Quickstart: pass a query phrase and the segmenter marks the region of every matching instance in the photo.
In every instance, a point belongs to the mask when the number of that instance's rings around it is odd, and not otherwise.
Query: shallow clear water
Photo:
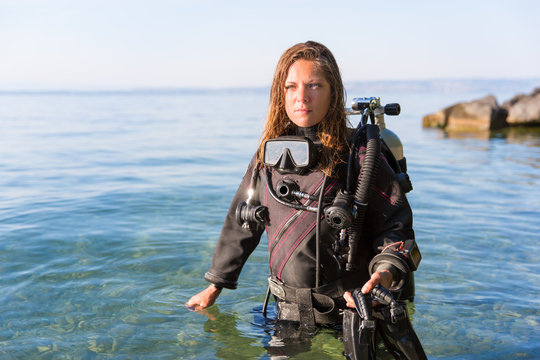
[[[266,289],[267,257],[262,243],[243,270],[238,291],[224,291],[215,306],[202,313],[189,312],[183,304],[206,284],[202,278],[207,268],[230,200],[256,146],[268,102],[266,93],[168,93],[36,94],[0,95],[0,359],[91,359],[214,359],[266,358],[271,329],[259,313]],[[397,93],[375,94],[387,102],[400,101],[404,112],[397,118],[387,118],[387,125],[402,137],[414,188],[409,197],[415,216],[415,227],[423,258],[416,280],[413,323],[430,359],[533,359],[540,351],[540,268],[537,255],[540,249],[540,131],[531,129],[505,131],[488,134],[458,136],[421,128],[421,116],[457,101],[481,97],[485,93]],[[342,344],[333,332],[324,329],[312,339],[311,347],[294,358],[342,358]],[[514,93],[497,94],[506,100]]]

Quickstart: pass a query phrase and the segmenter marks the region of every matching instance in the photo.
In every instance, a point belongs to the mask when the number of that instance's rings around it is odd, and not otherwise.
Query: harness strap
[[[315,326],[316,323],[312,301],[312,296],[311,289],[307,288],[302,289],[298,289],[296,293],[296,297],[298,301],[298,305],[299,319],[302,325],[311,326]]]
[[[322,286],[317,289],[313,288],[297,288],[288,286],[269,277],[268,280],[270,290],[273,295],[282,300],[298,304],[302,304],[305,300],[305,293],[313,294],[311,293],[323,294],[332,297],[339,297],[343,292],[343,287],[340,279],[332,283]]]
[[[299,321],[302,325],[313,326],[316,324],[332,324],[338,322],[339,315],[338,308],[332,297],[336,298],[340,296],[343,292],[340,280],[315,289],[309,288],[296,288],[288,286],[277,281],[274,279],[268,278],[270,291],[278,300],[280,311],[280,319],[286,320]]]
[[[363,279],[362,275],[354,272],[348,274],[346,276],[329,283],[316,288],[297,288],[289,286],[272,277],[268,277],[269,288],[272,294],[280,299],[294,303],[299,303],[297,292],[301,290],[306,289],[315,294],[322,294],[334,298],[341,297],[346,289],[353,289],[362,285],[364,280],[365,282],[370,278]]]

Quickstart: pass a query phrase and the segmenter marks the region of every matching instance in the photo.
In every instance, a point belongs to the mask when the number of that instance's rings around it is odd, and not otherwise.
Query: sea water
[[[267,90],[233,91],[40,92],[36,93],[0,93],[0,359],[238,359],[271,358],[272,323],[260,315],[266,289],[267,264],[266,237],[250,258],[241,275],[237,291],[224,290],[216,305],[202,312],[192,312],[183,305],[193,295],[207,286],[202,276],[207,271],[226,211],[257,144],[268,106]],[[408,196],[414,213],[414,225],[423,260],[416,275],[416,301],[409,307],[417,333],[430,359],[534,359],[540,352],[540,234],[540,131],[532,128],[473,134],[451,134],[421,127],[421,116],[456,102],[486,96],[484,89],[456,88],[428,91],[410,86],[396,89],[348,89],[349,96],[380,96],[383,102],[400,102],[403,110],[399,117],[387,117],[386,125],[401,136],[414,189]],[[305,346],[284,355],[299,359],[342,359],[343,346],[339,333],[322,328]],[[500,102],[525,89],[494,86]]]

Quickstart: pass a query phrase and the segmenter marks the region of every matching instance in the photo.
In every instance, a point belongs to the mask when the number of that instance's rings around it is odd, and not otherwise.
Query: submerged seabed
[[[266,238],[246,264],[237,291],[224,291],[217,304],[204,313],[189,312],[183,304],[206,284],[201,278],[206,271],[229,203],[256,145],[268,102],[265,91],[224,93],[146,92],[122,93],[25,93],[0,95],[0,358],[5,359],[178,359],[214,359],[269,358],[276,350],[271,327],[260,315],[267,273]],[[421,116],[450,104],[487,95],[476,88],[406,90],[379,89],[377,94],[348,89],[349,97],[378,95],[385,102],[401,102],[403,114],[386,122],[403,140],[414,188],[409,197],[415,216],[415,229],[424,259],[416,276],[417,298],[411,308],[416,330],[430,359],[534,359],[540,351],[540,271],[538,263],[540,203],[540,132],[528,128],[461,136],[421,128]],[[280,349],[297,359],[342,358],[342,344],[337,333],[322,329],[307,345]],[[501,86],[496,94],[501,102],[516,93],[531,91]]]

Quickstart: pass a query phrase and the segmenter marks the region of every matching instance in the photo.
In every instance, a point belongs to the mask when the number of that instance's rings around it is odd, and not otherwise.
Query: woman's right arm
[[[221,292],[221,288],[218,287],[211,283],[206,289],[195,295],[191,297],[189,301],[185,305],[196,310],[201,310],[210,306],[214,304],[215,300],[217,299]]]
[[[235,289],[237,286],[237,280],[244,265],[247,259],[256,247],[264,230],[264,224],[258,224],[252,228],[248,229],[243,228],[236,220],[236,208],[239,203],[248,199],[248,190],[250,186],[253,168],[255,166],[255,157],[253,157],[241,183],[232,201],[228,212],[217,244],[214,253],[211,266],[209,270],[205,275],[205,279],[212,284],[208,288],[193,296],[185,305],[201,309],[212,305],[220,294],[221,288]],[[258,200],[257,194],[254,198]]]

